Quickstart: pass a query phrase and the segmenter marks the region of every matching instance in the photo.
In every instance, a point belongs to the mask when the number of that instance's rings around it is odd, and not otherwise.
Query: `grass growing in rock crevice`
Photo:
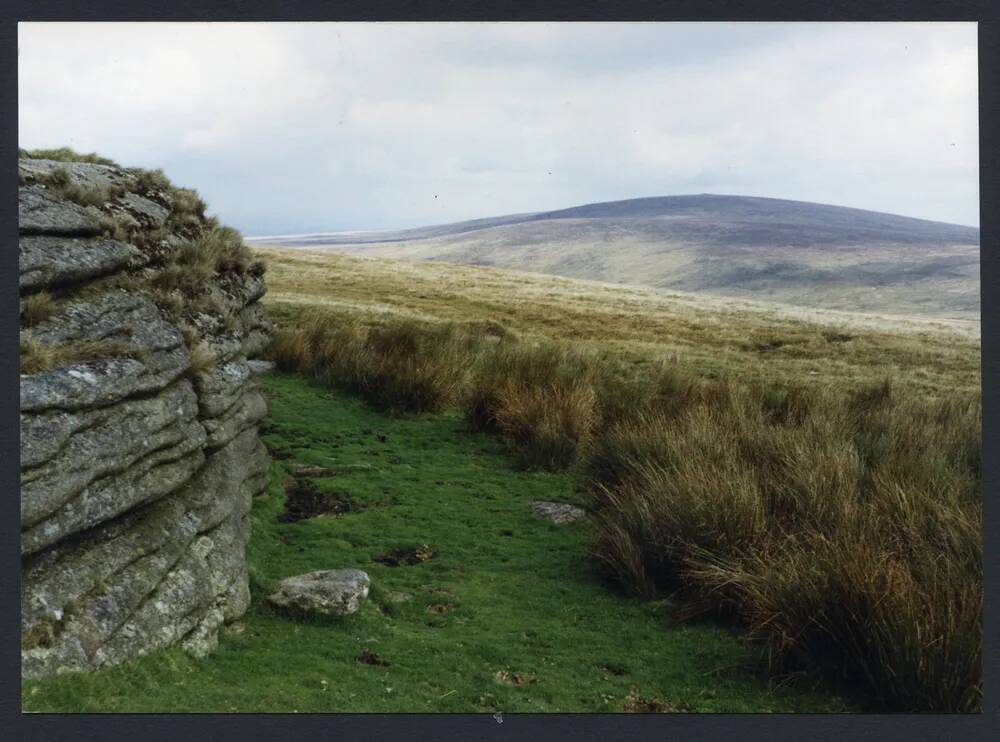
[[[759,670],[757,651],[727,630],[708,623],[671,624],[667,604],[615,594],[586,563],[591,534],[585,522],[557,527],[537,518],[530,510],[531,500],[574,500],[576,479],[573,475],[513,469],[502,444],[493,436],[469,433],[460,412],[386,416],[362,401],[283,373],[263,377],[270,399],[270,415],[263,438],[275,455],[268,492],[253,504],[253,533],[248,550],[253,600],[251,610],[235,630],[226,631],[216,654],[195,660],[174,649],[104,671],[24,683],[23,706],[28,711],[496,712],[612,712],[628,710],[761,712],[848,710],[846,702],[799,682],[773,685]],[[279,579],[308,571],[351,567],[367,570],[372,579],[372,593],[357,614],[343,618],[295,620],[271,610],[263,600]],[[366,508],[336,516],[281,523],[285,505],[283,482],[303,467],[309,467],[318,492],[345,491]],[[425,544],[431,556],[394,566],[376,560],[401,550],[420,551]]]
[[[60,344],[46,344],[39,341],[31,335],[30,330],[23,330],[20,335],[19,344],[19,366],[20,374],[25,375],[43,373],[65,365],[115,358],[141,358],[148,352],[134,344],[115,339],[86,340]]]

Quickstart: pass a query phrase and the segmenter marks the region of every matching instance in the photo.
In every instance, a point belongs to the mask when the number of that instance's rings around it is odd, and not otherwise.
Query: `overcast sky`
[[[978,226],[977,44],[975,23],[853,24],[684,23],[564,24],[329,23],[313,24],[21,23],[19,27],[19,138],[22,148],[67,146],[100,153],[126,165],[162,168],[176,184],[197,188],[220,218],[250,236],[355,229],[399,228],[634,197],[695,193],[745,194],[824,202]]]

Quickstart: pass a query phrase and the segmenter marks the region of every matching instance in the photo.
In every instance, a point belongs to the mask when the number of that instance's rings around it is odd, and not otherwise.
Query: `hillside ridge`
[[[325,249],[368,256],[484,266],[733,298],[760,300],[817,309],[870,313],[884,313],[970,320],[979,317],[979,229],[845,207],[777,199],[737,196],[695,195],[659,197],[590,204],[560,210],[497,217],[396,232],[276,237],[254,240],[257,245]]]
[[[290,245],[305,244],[362,244],[372,242],[404,241],[448,234],[456,234],[499,226],[548,220],[582,218],[627,218],[688,215],[711,206],[727,206],[747,216],[769,214],[775,215],[782,209],[798,209],[799,215],[814,217],[836,214],[858,220],[869,228],[881,221],[885,228],[894,227],[903,231],[923,228],[964,243],[978,244],[980,231],[977,227],[859,208],[790,199],[729,194],[700,193],[641,197],[620,200],[593,202],[559,209],[516,213],[396,230],[379,230],[248,237],[249,242],[270,242]]]

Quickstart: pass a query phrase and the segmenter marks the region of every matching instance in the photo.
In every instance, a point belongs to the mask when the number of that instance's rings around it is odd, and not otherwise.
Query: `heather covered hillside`
[[[489,266],[625,284],[788,303],[811,308],[974,319],[979,313],[979,229],[858,209],[788,200],[702,194],[599,203],[555,211],[513,215],[403,231],[294,236],[256,240],[263,244],[329,249],[354,254]]]

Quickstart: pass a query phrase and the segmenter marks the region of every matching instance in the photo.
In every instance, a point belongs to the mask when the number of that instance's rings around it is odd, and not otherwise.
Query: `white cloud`
[[[836,203],[966,223],[978,223],[976,31],[974,24],[159,24],[31,24],[19,25],[20,140],[23,147],[71,146],[101,152],[124,163],[163,168],[178,183],[198,188],[222,218],[251,234],[414,225],[634,196],[692,192],[738,192]]]

